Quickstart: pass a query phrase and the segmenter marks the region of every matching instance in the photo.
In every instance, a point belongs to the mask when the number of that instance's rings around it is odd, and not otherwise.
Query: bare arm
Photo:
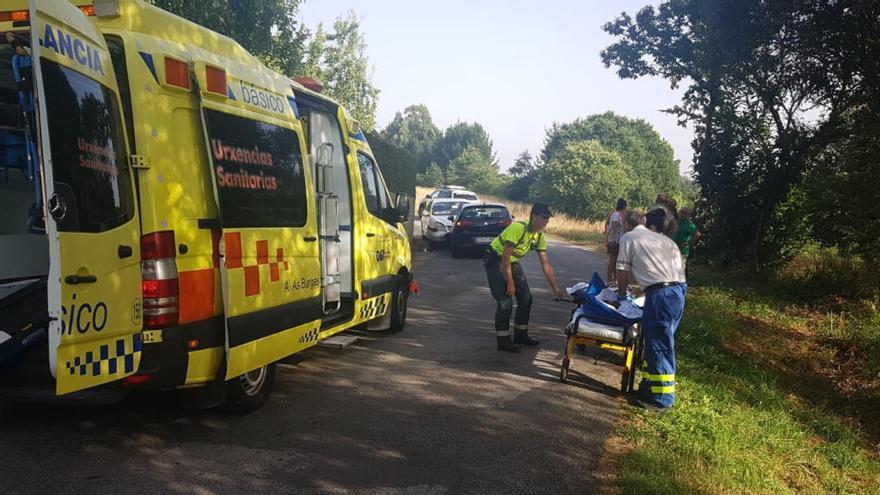
[[[506,290],[506,294],[511,297],[515,294],[515,285],[512,273],[512,267],[510,259],[514,246],[505,244],[502,256],[502,269],[507,285]]]
[[[565,296],[558,286],[555,277],[552,265],[550,263],[545,251],[538,251],[538,255],[542,269],[549,284],[554,293],[556,298],[562,299]]]
[[[626,297],[627,293],[627,289],[629,284],[630,272],[626,270],[619,270],[619,268],[617,272],[618,280],[618,297]]]

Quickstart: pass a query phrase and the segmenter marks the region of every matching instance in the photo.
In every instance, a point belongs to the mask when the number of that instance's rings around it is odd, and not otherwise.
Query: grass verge
[[[847,361],[818,321],[821,315],[804,307],[760,297],[761,293],[705,281],[723,279],[718,273],[706,272],[692,276],[693,286],[688,295],[686,311],[677,335],[678,371],[677,404],[667,415],[651,416],[629,407],[615,433],[624,446],[614,463],[613,485],[622,493],[880,493],[880,431],[877,410],[880,400],[880,377],[860,354]],[[863,324],[853,331],[876,336],[879,328],[865,329]],[[846,370],[849,361],[861,370],[854,375]],[[844,377],[854,381],[846,387]]]

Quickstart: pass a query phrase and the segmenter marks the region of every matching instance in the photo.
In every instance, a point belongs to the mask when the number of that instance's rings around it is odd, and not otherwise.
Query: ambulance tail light
[[[85,5],[83,6],[79,6],[80,11],[85,15],[88,16],[95,16],[95,13],[96,14],[94,5]]]
[[[141,240],[142,267],[142,287],[144,322],[144,329],[155,329],[173,326],[178,323],[179,309],[179,287],[175,256],[175,240],[173,231],[162,231],[143,236]]]

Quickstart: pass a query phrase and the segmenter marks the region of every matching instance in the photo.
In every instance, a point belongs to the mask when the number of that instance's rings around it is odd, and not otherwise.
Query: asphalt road
[[[0,424],[0,494],[161,493],[361,493],[378,494],[513,493],[536,494],[593,493],[597,488],[597,466],[618,410],[616,386],[620,375],[611,355],[603,354],[598,362],[585,354],[575,358],[567,385],[557,381],[564,341],[562,330],[572,307],[554,302],[534,254],[524,261],[535,298],[530,334],[541,339],[541,346],[518,355],[496,352],[492,325],[494,308],[479,258],[453,259],[446,250],[414,253],[415,272],[422,294],[411,298],[407,329],[396,335],[361,333],[358,342],[343,349],[318,346],[284,361],[279,367],[273,394],[267,406],[249,416],[179,410],[172,394],[138,394],[115,406],[96,408],[18,406],[9,410]],[[603,273],[603,256],[553,241],[548,252],[562,287],[588,278],[595,269]]]

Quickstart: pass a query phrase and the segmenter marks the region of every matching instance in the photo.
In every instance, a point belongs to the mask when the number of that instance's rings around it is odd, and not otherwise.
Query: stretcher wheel
[[[644,341],[640,338],[635,345],[635,352],[632,364],[632,369],[628,373],[628,377],[627,390],[624,392],[630,392],[634,390],[634,384],[637,371],[641,366],[644,355]]]
[[[570,361],[568,358],[564,358],[562,364],[562,366],[560,372],[560,381],[564,383],[568,380],[567,379],[569,369]]]
[[[631,379],[633,374],[633,370],[629,370],[624,368],[621,379],[620,390],[624,393],[628,393],[631,389],[631,385],[632,380]]]

